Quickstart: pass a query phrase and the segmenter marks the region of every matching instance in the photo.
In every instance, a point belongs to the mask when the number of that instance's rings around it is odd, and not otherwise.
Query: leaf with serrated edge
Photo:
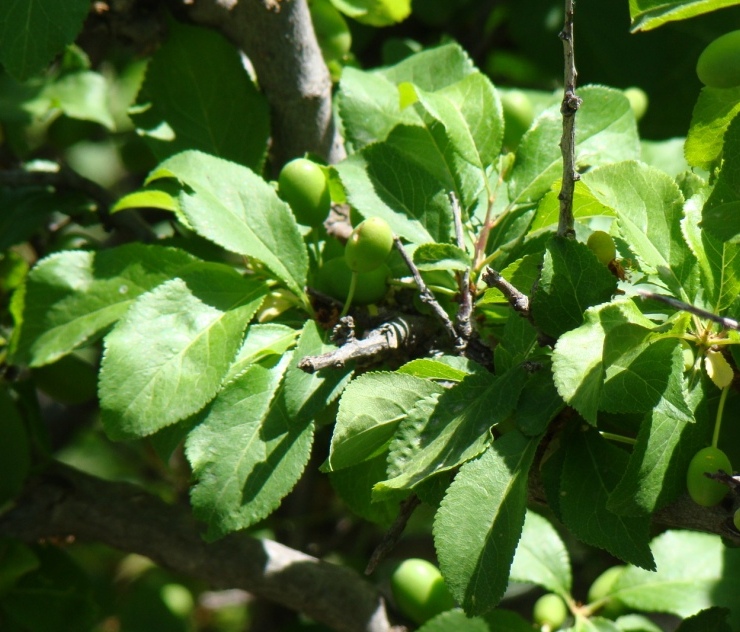
[[[591,251],[585,244],[555,236],[548,242],[539,282],[530,302],[530,311],[534,324],[543,332],[555,338],[568,331],[582,325],[584,312],[588,307],[608,301],[616,289],[616,278],[599,262]]]
[[[450,487],[435,518],[433,531],[440,567],[452,594],[468,614],[479,614],[495,608],[505,592],[509,577],[509,572],[524,521],[526,508],[528,475],[539,440],[526,438],[517,431],[511,431],[498,440],[478,458],[463,465]]]
[[[443,612],[429,620],[416,631],[419,632],[449,632],[453,630],[456,632],[491,632],[491,629],[484,619],[477,617],[473,617],[469,618],[462,610],[456,609]]]
[[[740,222],[738,218],[738,209],[740,209],[740,116],[736,115],[729,125],[724,137],[723,163],[713,189],[702,211],[702,227],[709,232],[720,241],[736,243],[740,242]]]
[[[576,161],[579,166],[596,166],[629,159],[639,159],[640,149],[636,123],[628,101],[621,91],[601,86],[586,86],[578,91],[583,103],[578,113],[578,124],[576,128]],[[523,203],[538,200],[547,192],[553,182],[562,175],[562,157],[559,145],[562,132],[562,116],[559,103],[544,111],[525,134],[520,143],[510,181],[510,197],[514,202]]]
[[[537,584],[564,597],[570,594],[572,583],[570,560],[564,544],[558,533],[548,520],[536,513],[527,510],[521,538],[518,544],[510,572],[510,580]]]
[[[685,474],[689,461],[693,455],[695,443],[685,439],[696,432],[692,427],[694,418],[683,396],[683,354],[681,344],[674,343],[673,353],[667,359],[671,372],[668,382],[657,403],[650,409],[642,423],[624,475],[612,492],[607,506],[610,510],[620,514],[633,515],[652,514],[672,500],[685,490]]]
[[[304,242],[288,205],[280,199],[274,189],[259,176],[246,167],[197,151],[184,151],[160,164],[149,176],[148,182],[161,178],[175,177],[185,186],[178,197],[181,209],[197,233],[233,252],[258,259],[296,294],[303,298],[308,266],[308,257]]]
[[[270,359],[254,365],[236,380],[226,386],[204,412],[201,422],[190,435],[186,443],[186,453],[198,482],[190,494],[195,516],[209,523],[207,537],[214,539],[233,531],[245,528],[264,518],[273,511],[299,478],[308,460],[313,439],[313,425],[310,419],[299,425],[288,415],[285,404],[283,376],[293,358],[291,353]]]
[[[685,20],[709,12],[737,4],[737,0],[630,0],[631,32],[652,30],[663,25],[668,22],[679,20]]]
[[[130,244],[97,252],[76,250],[55,253],[39,261],[27,277],[21,305],[14,301],[13,310],[23,310],[19,317],[23,324],[13,333],[11,362],[39,366],[53,362],[81,345],[94,339],[120,318],[140,295],[177,275],[186,267],[197,261],[193,256],[181,250],[152,245]]]
[[[721,157],[725,133],[730,122],[740,111],[740,87],[726,89],[712,88],[704,86],[701,91],[694,107],[691,122],[685,143],[685,156],[690,166],[708,169],[712,163]]]
[[[713,607],[701,611],[683,621],[676,630],[675,632],[706,632],[710,630],[713,632],[734,632],[729,624],[728,620],[730,613],[730,608]]]
[[[336,470],[353,465],[371,457],[383,450],[391,439],[399,423],[421,397],[444,390],[441,386],[427,380],[406,375],[387,372],[381,373],[365,373],[351,382],[344,392],[340,401],[328,462],[329,470]]]
[[[505,419],[512,413],[527,377],[526,371],[521,367],[516,367],[503,375],[473,374],[442,394],[428,418],[420,417],[413,426],[405,426],[404,446],[409,456],[413,453],[413,458],[408,458],[403,473],[376,485],[373,498],[380,499],[386,493],[393,493],[398,489],[411,489],[416,485],[439,472],[451,469],[480,454],[492,440],[490,428]]]
[[[615,210],[621,234],[639,260],[642,270],[652,276],[658,284],[666,287],[674,296],[690,302],[695,294],[698,277],[697,261],[684,239],[681,228],[684,201],[683,196],[674,179],[661,170],[637,162],[629,161],[600,167],[581,176],[597,200]]]
[[[555,384],[562,398],[581,414],[590,423],[596,426],[596,415],[599,405],[605,372],[602,358],[604,341],[607,333],[612,329],[626,323],[635,323],[648,327],[653,326],[652,322],[646,319],[630,299],[619,299],[610,303],[590,308],[586,311],[583,325],[562,335],[556,344],[553,354],[553,371]]]
[[[591,427],[573,429],[564,440],[567,451],[562,471],[560,507],[564,523],[576,537],[589,544],[606,550],[616,557],[648,569],[655,569],[655,564],[648,544],[649,534],[649,517],[627,517],[614,514],[607,509],[608,497],[620,479],[627,464],[628,454],[607,442]]]
[[[215,396],[241,344],[244,330],[266,294],[266,288],[262,283],[244,278],[228,266],[212,263],[193,264],[177,278],[165,283],[139,298],[105,340],[105,349],[100,376],[101,419],[110,438],[121,439],[145,436],[196,412]]]
[[[712,606],[723,606],[731,609],[731,629],[737,629],[740,624],[740,611],[737,607],[737,587],[740,580],[740,549],[725,547],[719,536],[689,531],[668,531],[653,539],[651,546],[656,562],[657,572],[650,572],[634,567],[628,567],[618,578],[612,591],[613,596],[630,608],[651,612],[665,612],[686,618]]]

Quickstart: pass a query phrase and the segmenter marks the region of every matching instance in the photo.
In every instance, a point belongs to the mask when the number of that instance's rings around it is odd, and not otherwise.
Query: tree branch
[[[169,505],[131,484],[107,482],[60,464],[54,464],[37,479],[30,481],[25,492],[13,508],[0,516],[0,535],[13,537],[31,543],[44,539],[70,536],[82,540],[96,541],[121,550],[144,555],[165,568],[203,580],[214,589],[239,588],[303,613],[333,629],[344,632],[391,632],[383,600],[372,586],[350,569],[327,563],[269,540],[260,540],[238,533],[212,543],[205,543],[200,536],[200,529],[187,508]]]
[[[565,0],[565,25],[559,36],[563,40],[565,64],[564,77],[564,96],[561,106],[561,112],[563,116],[563,132],[560,145],[563,158],[563,174],[561,190],[558,196],[560,203],[559,221],[557,234],[562,237],[573,238],[574,232],[573,199],[575,183],[579,178],[576,168],[575,147],[575,116],[580,106],[582,101],[575,93],[577,74],[574,56],[573,25],[574,5],[573,0]]]
[[[342,140],[334,124],[332,108],[332,83],[315,36],[306,0],[180,0],[185,4],[191,19],[198,23],[217,28],[247,55],[256,72],[260,86],[270,105],[272,116],[272,152],[277,167],[307,152],[315,153],[330,163],[339,162],[345,155]]]

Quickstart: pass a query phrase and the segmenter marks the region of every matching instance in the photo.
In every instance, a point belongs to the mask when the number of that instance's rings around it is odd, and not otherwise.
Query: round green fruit
[[[640,121],[646,112],[649,102],[648,97],[644,90],[638,87],[630,87],[625,89],[623,93],[628,100],[636,120]]]
[[[386,261],[393,247],[393,233],[386,221],[376,216],[362,221],[352,232],[345,247],[345,259],[349,268],[356,272],[369,272],[379,267]]]
[[[729,474],[733,471],[728,457],[722,450],[710,446],[702,449],[696,453],[690,462],[687,473],[687,486],[689,495],[697,504],[708,507],[716,505],[722,500],[728,491],[728,487],[722,483],[706,477],[704,473],[715,473],[720,469]]]
[[[351,281],[352,272],[348,267],[344,257],[338,257],[325,262],[318,272],[316,284],[318,289],[338,300],[344,302],[347,298]],[[385,296],[388,288],[387,280],[390,276],[390,270],[386,265],[382,265],[372,271],[364,273],[359,273],[352,303],[360,305],[365,305],[378,302]]]
[[[610,235],[603,231],[596,230],[590,235],[587,241],[587,245],[597,258],[603,265],[607,265],[616,258],[616,247],[614,241]]]
[[[281,198],[289,204],[298,222],[308,226],[318,226],[325,220],[329,212],[331,202],[328,184],[323,169],[317,164],[305,158],[298,158],[287,163],[280,172],[278,179],[278,192]]]
[[[309,7],[314,28],[324,59],[328,61],[343,59],[348,53],[351,47],[352,39],[348,26],[342,15],[329,0],[312,0]]]
[[[683,357],[684,373],[692,369],[694,365],[695,361],[695,356],[693,350],[691,346],[687,341],[682,339],[681,341]]]
[[[561,597],[553,593],[548,593],[539,598],[534,604],[533,613],[533,618],[536,623],[541,626],[547,625],[551,628],[556,629],[563,625],[568,616],[568,610],[566,605]]]
[[[516,149],[522,137],[531,125],[534,119],[534,108],[529,98],[524,92],[517,90],[511,90],[506,92],[501,93],[501,100],[503,108],[504,122],[504,146],[510,150]]]
[[[424,559],[410,558],[401,563],[394,572],[391,578],[391,587],[396,604],[401,612],[410,619],[420,625],[440,613],[449,610],[455,606],[454,600],[450,594],[439,570],[431,563]]]
[[[719,37],[709,44],[698,58],[696,69],[697,75],[702,83],[711,88],[732,88],[740,85],[740,30],[735,30]]]

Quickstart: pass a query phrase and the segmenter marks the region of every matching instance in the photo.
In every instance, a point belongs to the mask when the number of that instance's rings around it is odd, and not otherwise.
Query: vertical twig
[[[558,236],[570,238],[574,236],[573,200],[575,183],[579,178],[575,163],[575,116],[580,106],[582,101],[575,93],[577,73],[575,65],[573,31],[574,0],[565,0],[565,22],[564,27],[559,36],[563,40],[564,52],[564,96],[561,107],[561,112],[563,116],[563,132],[560,145],[563,158],[563,174],[561,190],[559,194],[560,208],[558,231]]]
[[[470,267],[464,271],[459,283],[460,295],[460,303],[456,318],[456,329],[459,335],[459,345],[458,352],[463,353],[472,335],[472,328],[470,320],[472,311],[472,298],[470,290]],[[465,251],[465,245],[462,222],[462,212],[459,201],[454,193],[450,191],[449,196],[452,208],[455,227],[457,245],[461,250]]]

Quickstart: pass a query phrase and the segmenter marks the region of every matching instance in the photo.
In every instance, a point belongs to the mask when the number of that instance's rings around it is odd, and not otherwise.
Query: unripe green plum
[[[597,230],[590,235],[587,241],[587,245],[597,258],[603,265],[607,265],[616,258],[616,247],[614,241],[610,235],[606,232]]]
[[[519,90],[511,90],[501,93],[501,99],[503,110],[505,128],[504,129],[504,146],[510,150],[516,149],[523,135],[530,127],[534,119],[534,108],[528,96],[523,92]]]
[[[682,339],[681,341],[683,356],[684,373],[692,369],[694,365],[695,360],[695,356],[693,350],[691,346],[687,341]]]
[[[287,163],[280,172],[278,179],[278,192],[281,198],[289,204],[298,222],[307,226],[318,226],[325,220],[329,212],[331,201],[327,180],[323,170],[319,165],[305,158],[297,158]]]
[[[563,625],[568,616],[568,610],[566,605],[561,597],[553,593],[548,593],[539,598],[534,604],[533,613],[533,618],[536,623],[541,626],[547,625],[551,628],[556,629]]]
[[[625,89],[623,93],[628,100],[636,120],[640,121],[646,112],[649,102],[648,97],[644,90],[638,87],[630,87]]]
[[[345,247],[345,259],[349,268],[356,272],[369,272],[385,263],[393,247],[393,233],[386,221],[378,217],[371,217],[360,223],[352,232]]]
[[[311,0],[309,7],[314,28],[324,59],[328,61],[344,59],[351,47],[352,38],[347,24],[342,15],[329,0]]]
[[[423,559],[412,558],[406,560],[400,564],[391,577],[391,587],[396,604],[402,613],[417,624],[422,624],[436,615],[453,608],[455,604],[440,572],[435,565]]]
[[[347,299],[351,281],[352,271],[348,268],[344,257],[338,257],[325,262],[318,272],[316,284],[318,289],[343,302]],[[359,305],[364,305],[379,302],[385,295],[388,288],[387,281],[390,276],[390,269],[384,264],[374,270],[364,273],[358,273],[358,278],[352,302]]]
[[[726,485],[705,476],[705,473],[715,473],[720,469],[729,474],[732,474],[732,467],[726,454],[721,450],[715,447],[710,446],[702,449],[696,453],[690,462],[687,473],[687,486],[689,495],[697,504],[708,507],[716,505],[723,499],[729,489]]]
[[[732,88],[740,85],[740,30],[735,30],[719,37],[710,43],[699,56],[696,68],[697,76],[704,85],[713,88]]]

